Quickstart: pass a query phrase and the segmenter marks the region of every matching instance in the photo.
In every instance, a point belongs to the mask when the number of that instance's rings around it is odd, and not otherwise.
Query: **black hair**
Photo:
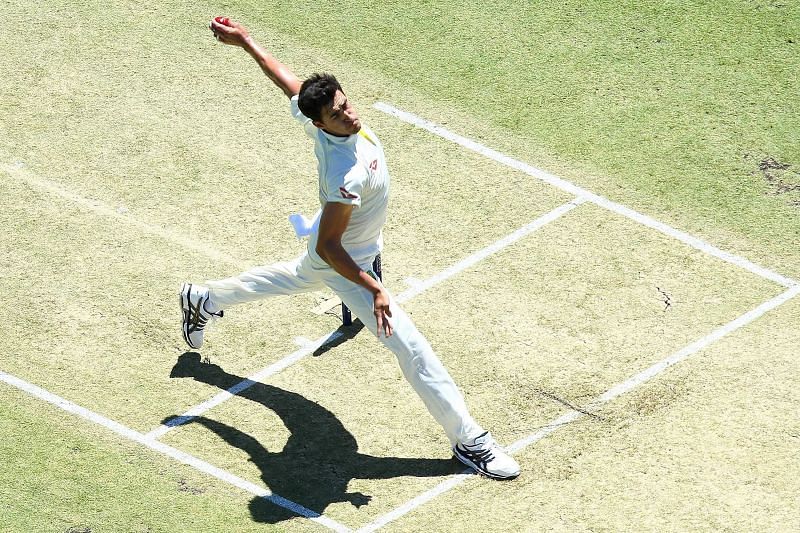
[[[300,89],[298,102],[298,106],[302,114],[314,121],[321,122],[321,110],[332,103],[337,90],[342,90],[341,86],[337,80],[333,75],[325,73],[315,73],[303,82]]]

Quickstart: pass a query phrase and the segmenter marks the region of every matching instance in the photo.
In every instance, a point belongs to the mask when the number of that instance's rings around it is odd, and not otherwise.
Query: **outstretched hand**
[[[381,337],[381,332],[385,332],[385,337],[388,338],[393,334],[393,329],[388,319],[391,318],[392,314],[390,308],[390,299],[386,289],[381,289],[380,291],[374,294],[374,313],[377,323],[377,336]]]
[[[239,23],[232,21],[226,17],[216,17],[210,23],[209,28],[213,33],[215,38],[221,43],[243,47],[249,37],[249,33],[245,27]]]

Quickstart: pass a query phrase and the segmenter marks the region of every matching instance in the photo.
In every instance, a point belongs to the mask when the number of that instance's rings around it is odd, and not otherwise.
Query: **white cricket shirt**
[[[390,179],[382,146],[376,135],[362,123],[360,133],[344,137],[331,135],[313,125],[312,121],[301,112],[298,106],[298,96],[291,97],[291,113],[304,127],[305,133],[315,141],[314,151],[318,161],[319,189],[319,198],[322,206],[329,202],[335,202],[356,206],[351,215],[350,222],[342,237],[342,245],[356,263],[362,264],[378,254],[382,248],[382,230],[387,214]],[[316,253],[318,231],[313,231],[308,239],[308,255],[316,262],[327,265]]]

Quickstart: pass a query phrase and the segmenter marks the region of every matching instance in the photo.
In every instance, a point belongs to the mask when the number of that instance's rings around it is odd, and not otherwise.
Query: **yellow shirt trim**
[[[365,132],[363,128],[359,130],[359,135],[360,135],[372,144],[376,146],[377,146],[376,142]]]

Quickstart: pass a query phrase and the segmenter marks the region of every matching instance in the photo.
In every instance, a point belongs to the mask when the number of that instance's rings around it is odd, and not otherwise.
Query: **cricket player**
[[[427,341],[371,270],[372,261],[382,248],[382,228],[386,219],[390,179],[383,149],[378,137],[364,123],[334,76],[316,73],[302,82],[283,64],[257,44],[241,24],[219,17],[211,21],[210,28],[219,42],[243,48],[253,57],[266,75],[290,100],[291,113],[314,143],[318,166],[321,213],[318,226],[309,236],[307,252],[297,260],[255,268],[231,278],[207,282],[203,285],[184,283],[180,295],[183,318],[183,336],[190,348],[199,349],[203,342],[204,327],[211,318],[221,316],[227,307],[272,296],[293,294],[329,287],[355,313],[375,336],[395,354],[405,377],[448,436],[455,456],[461,461],[486,476],[497,479],[510,479],[519,475],[519,466],[470,415],[460,392]]]

